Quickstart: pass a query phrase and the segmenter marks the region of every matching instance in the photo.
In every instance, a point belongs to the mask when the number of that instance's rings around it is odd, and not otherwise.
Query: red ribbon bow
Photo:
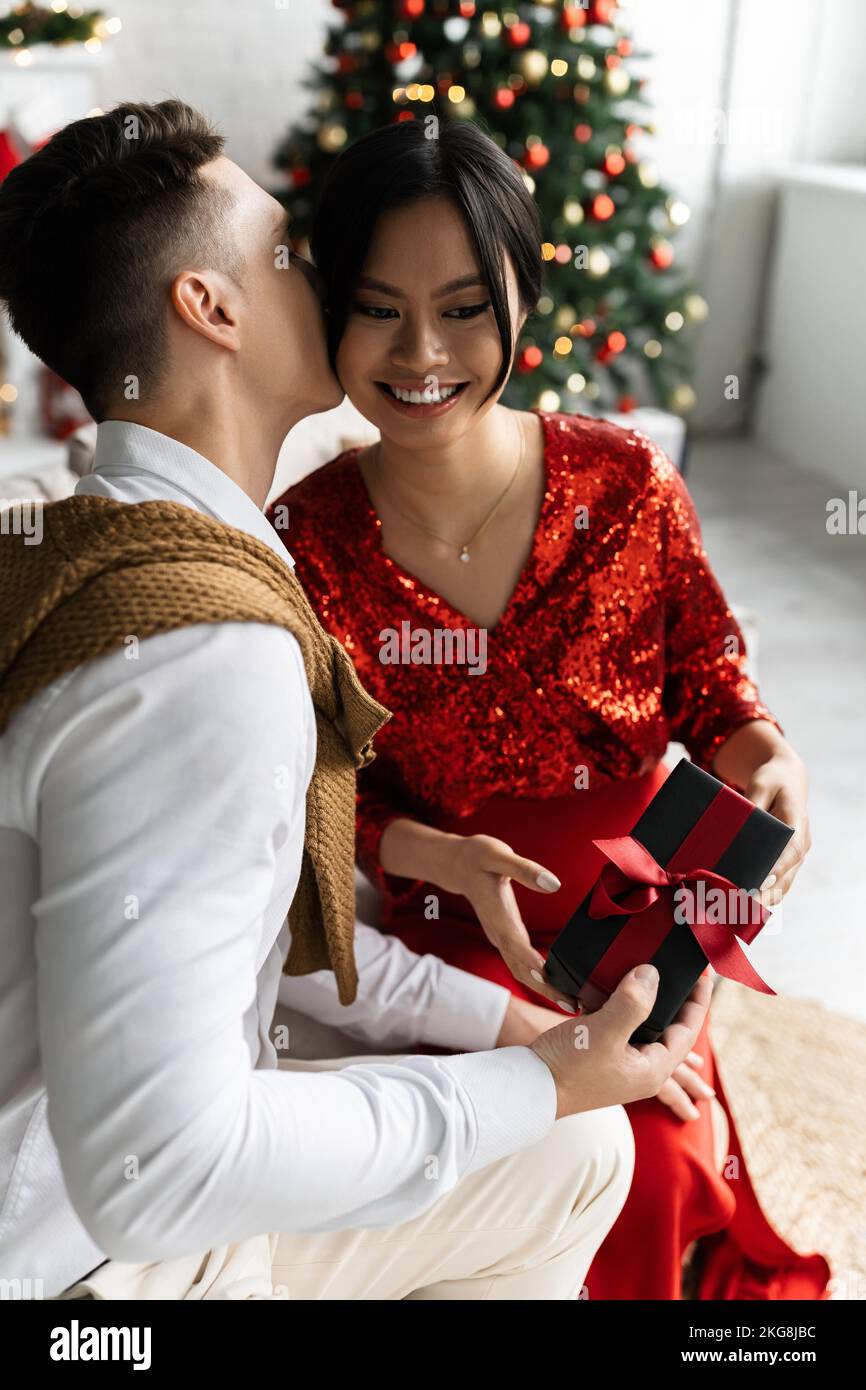
[[[588,915],[594,919],[615,915],[637,916],[659,904],[652,916],[659,921],[665,935],[670,921],[669,901],[681,885],[690,889],[695,901],[699,883],[737,893],[736,903],[744,892],[730,880],[710,869],[694,868],[681,872],[665,870],[642,844],[630,836],[593,841],[607,859],[591,897]],[[686,922],[708,960],[720,975],[766,994],[775,995],[775,991],[761,979],[738,944],[737,938],[751,944],[770,916],[770,911],[754,899],[750,899],[750,915],[757,915],[758,921],[719,924],[707,922],[705,912],[698,907],[694,921]],[[616,941],[602,959],[608,968],[616,968],[616,963],[607,959],[618,945]],[[646,934],[641,929],[641,943],[647,951]],[[620,951],[633,949],[620,942]],[[640,959],[650,959],[651,951]]]

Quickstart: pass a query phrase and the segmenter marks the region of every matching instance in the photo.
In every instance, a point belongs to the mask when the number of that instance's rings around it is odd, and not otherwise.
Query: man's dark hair
[[[507,253],[514,268],[521,307],[527,314],[534,312],[542,288],[541,227],[538,210],[515,164],[477,124],[462,120],[442,121],[436,138],[429,138],[426,123],[410,119],[375,130],[352,144],[336,158],[324,183],[316,213],[311,249],[323,282],[327,309],[328,345],[333,365],[346,326],[355,291],[379,220],[388,211],[437,194],[453,199],[471,236],[488,289],[502,349],[501,369],[487,398],[499,390],[509,374],[514,344],[501,254]]]
[[[81,119],[63,128],[44,146],[12,171],[0,188],[0,293],[13,328],[40,359],[77,389],[97,422],[122,398],[125,378],[137,377],[140,396],[153,390],[163,378],[168,291],[175,274],[196,262],[238,276],[239,259],[224,225],[233,200],[226,191],[200,177],[201,168],[221,153],[224,140],[198,111],[173,98],[156,104],[124,103],[101,115]]]

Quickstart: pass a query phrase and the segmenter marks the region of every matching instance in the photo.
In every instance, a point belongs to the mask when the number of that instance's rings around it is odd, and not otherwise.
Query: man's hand
[[[657,1093],[656,1099],[667,1106],[679,1118],[685,1121],[699,1118],[699,1112],[693,1101],[701,1099],[711,1099],[717,1093],[698,1074],[696,1068],[703,1066],[704,1060],[700,1055],[690,1051],[685,1061],[679,1065]]]
[[[658,1041],[633,1047],[627,1039],[650,1014],[658,990],[658,973],[652,965],[643,964],[630,971],[604,1005],[594,1013],[558,1025],[539,1036],[531,1047],[550,1069],[557,1089],[557,1117],[656,1096],[678,1067],[685,1062],[702,1027],[710,1003],[712,986],[708,973],[703,974],[675,1020],[665,1029]]]

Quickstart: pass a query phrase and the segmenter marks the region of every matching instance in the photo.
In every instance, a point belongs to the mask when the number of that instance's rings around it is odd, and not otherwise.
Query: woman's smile
[[[378,380],[375,384],[384,398],[394,410],[405,417],[426,420],[437,418],[453,409],[470,383],[466,382],[442,383],[432,375],[421,381],[386,381]]]

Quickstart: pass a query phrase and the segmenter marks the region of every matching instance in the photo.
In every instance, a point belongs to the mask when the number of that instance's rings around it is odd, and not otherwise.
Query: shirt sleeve
[[[673,739],[685,744],[694,763],[709,771],[720,746],[744,723],[763,719],[782,729],[762,700],[748,673],[744,638],[703,549],[700,526],[695,507],[681,474],[661,452],[653,447],[654,478],[661,514],[665,624],[665,674],[663,701]]]
[[[433,1045],[463,1051],[494,1049],[511,995],[508,989],[447,964],[431,954],[417,955],[397,939],[362,923],[355,923],[355,953],[360,985],[355,1002],[345,1007],[339,1003],[333,971],[321,971],[302,976],[281,976],[279,991],[280,1002],[326,1024],[334,1026],[376,1048]]]
[[[25,761],[26,798],[40,843],[40,881],[34,905],[40,1045],[50,1124],[71,1201],[90,1236],[109,1257],[125,1261],[165,1259],[268,1232],[393,1225],[424,1211],[466,1173],[541,1139],[555,1121],[556,1091],[550,1071],[531,1049],[520,1047],[449,1057],[421,1056],[315,1074],[257,1067],[259,1034],[272,1020],[257,1017],[258,975],[275,944],[299,873],[306,785],[312,768],[314,724],[299,648],[283,630],[249,623],[188,628],[142,641],[135,661],[119,651],[81,668],[40,715]],[[297,864],[285,849],[287,840],[298,845]]]

